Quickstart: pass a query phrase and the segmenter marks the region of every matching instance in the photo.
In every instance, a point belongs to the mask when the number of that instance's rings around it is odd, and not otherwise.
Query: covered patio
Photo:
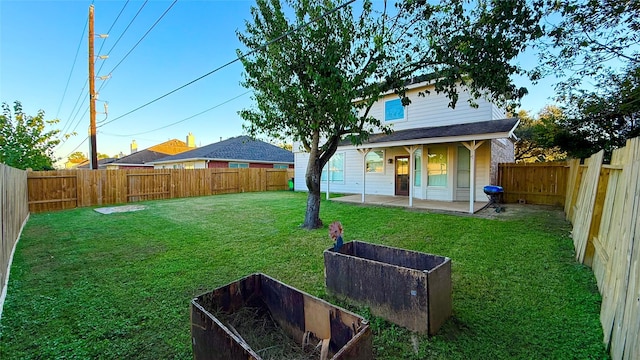
[[[469,202],[465,201],[453,201],[455,202],[443,201],[425,200],[413,198],[412,204],[410,206],[409,197],[401,196],[366,195],[364,203],[361,194],[347,195],[329,199],[332,201],[350,203],[356,203],[368,205],[374,205],[409,208],[428,210],[444,211],[465,213],[469,213]],[[481,202],[476,201],[473,205],[474,213],[482,209],[489,201]]]

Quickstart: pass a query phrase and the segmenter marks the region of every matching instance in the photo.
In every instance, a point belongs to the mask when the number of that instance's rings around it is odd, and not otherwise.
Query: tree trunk
[[[305,220],[303,227],[307,229],[313,229],[322,228],[323,224],[319,216],[320,210],[320,191],[315,192],[309,191],[307,201],[307,207],[306,211]]]
[[[316,134],[314,137],[314,146],[312,146],[305,176],[306,184],[309,191],[308,193],[306,213],[303,227],[307,229],[314,229],[321,228],[323,225],[319,215],[320,213],[320,185],[322,168],[321,161],[318,155],[318,148],[317,139],[320,137]]]

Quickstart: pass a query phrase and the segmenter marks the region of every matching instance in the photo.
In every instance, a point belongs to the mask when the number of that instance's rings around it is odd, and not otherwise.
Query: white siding
[[[468,201],[469,191],[456,192],[456,180],[457,148],[461,143],[445,144],[448,149],[448,181],[446,187],[427,187],[428,180],[426,174],[426,159],[427,145],[423,147],[422,181],[419,187],[414,187],[414,197],[420,199],[447,201],[459,200]],[[385,148],[385,159],[384,174],[366,174],[366,195],[380,195],[395,196],[395,157],[408,155],[407,151],[401,147]],[[362,176],[363,172],[362,155],[355,150],[344,151],[345,157],[344,182],[331,182],[329,189],[330,193],[357,194],[362,194]],[[483,191],[484,185],[489,185],[490,163],[490,151],[491,147],[489,142],[485,142],[476,152],[476,201],[487,201],[486,196]],[[297,152],[295,156],[295,191],[307,191],[305,177],[309,153]],[[326,192],[327,181],[322,181],[321,186],[321,191]],[[389,159],[394,159],[393,163],[389,164]]]
[[[471,97],[468,92],[460,90],[459,97],[455,109],[450,108],[448,105],[450,101],[445,94],[436,94],[431,87],[431,93],[423,97],[418,95],[419,91],[425,88],[408,90],[407,94],[412,103],[404,108],[405,116],[404,120],[384,121],[385,109],[385,101],[390,100],[397,99],[397,95],[392,94],[386,96],[374,105],[370,111],[370,115],[381,120],[386,124],[393,124],[393,130],[404,130],[414,128],[441,126],[464,123],[478,122],[496,119],[501,119],[505,117],[505,111],[483,98],[474,100],[478,104],[477,108],[471,107],[468,102]]]

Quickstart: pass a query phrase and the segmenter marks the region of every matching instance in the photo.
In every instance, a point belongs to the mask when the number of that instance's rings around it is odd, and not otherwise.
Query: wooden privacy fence
[[[27,202],[27,172],[4,165],[0,163],[0,226],[1,232],[0,255],[0,317],[2,313],[2,307],[6,293],[6,288],[11,261],[11,258],[22,229],[27,220],[29,214]]]
[[[99,205],[106,205],[149,200],[203,196],[230,193],[282,190],[288,189],[288,180],[293,177],[293,169],[267,169],[263,168],[235,169],[138,169],[116,170],[69,170],[28,172],[28,202],[30,211],[39,212]]]
[[[526,202],[524,203],[562,206],[565,202],[565,196],[568,172],[567,162],[552,162],[548,163],[500,163],[498,169],[498,184],[504,188],[503,201],[507,203]]]
[[[579,160],[569,161],[568,188],[565,206],[567,217],[573,224],[572,234],[577,260],[592,267],[602,297],[601,314],[601,322],[604,333],[604,341],[609,347],[613,359],[640,359],[640,254],[640,138],[635,138],[627,142],[626,147],[614,151],[610,165],[602,165],[603,152],[596,153],[580,165]]]

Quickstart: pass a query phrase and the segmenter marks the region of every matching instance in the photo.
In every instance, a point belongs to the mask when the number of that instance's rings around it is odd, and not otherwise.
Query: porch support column
[[[417,146],[413,145],[415,146],[410,146],[406,147],[405,145],[404,149],[410,154],[409,165],[409,207],[413,207],[413,201],[414,167],[414,152],[420,148],[420,146]]]
[[[367,173],[366,164],[366,158],[367,154],[371,151],[371,148],[366,148],[364,149],[358,149],[358,151],[362,156],[362,168],[363,172],[362,179],[362,197],[361,201],[364,205],[365,201],[366,179],[366,171]]]
[[[330,177],[331,172],[330,161],[332,159],[329,159],[329,160],[325,166],[327,166],[327,179],[326,196],[326,200],[329,200],[330,198],[330,181],[331,175]]]
[[[470,151],[470,194],[469,213],[472,214],[474,213],[475,191],[475,160],[475,156],[476,150],[484,143],[484,139],[483,141],[476,142],[476,140],[472,140],[471,142],[465,142],[461,143]]]

